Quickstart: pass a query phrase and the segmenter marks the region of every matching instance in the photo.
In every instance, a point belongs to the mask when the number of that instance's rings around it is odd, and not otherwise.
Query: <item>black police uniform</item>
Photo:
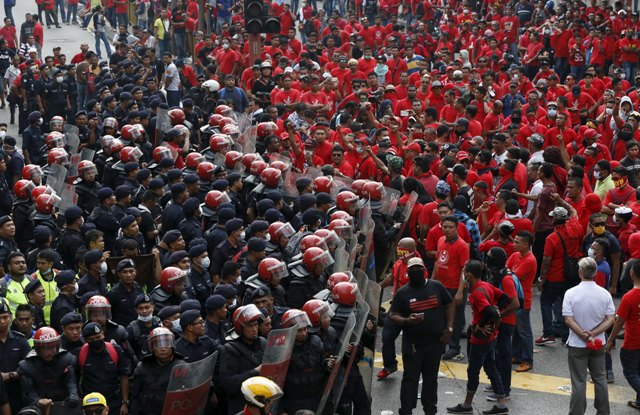
[[[104,233],[105,251],[113,251],[115,241],[119,229],[120,229],[118,221],[115,218],[111,210],[104,205],[100,204],[93,210],[88,219],[88,220],[96,225],[96,228]]]
[[[13,201],[11,194],[12,194],[12,189],[6,179],[5,175],[0,175],[0,215],[2,216],[10,214],[12,209]],[[3,157],[0,153],[0,158]]]
[[[39,212],[36,212],[35,217],[34,215],[33,222],[34,228],[37,226],[45,226],[50,229],[55,240],[60,234],[60,229],[57,224],[52,214],[47,214]],[[0,184],[0,192],[2,190]]]
[[[171,230],[178,229],[179,224],[185,217],[183,210],[181,205],[172,200],[172,202],[167,205],[162,215],[162,232],[165,233]]]
[[[215,324],[207,320],[206,319],[205,324],[206,336],[217,342],[219,344],[223,346],[226,342],[225,336],[230,327],[229,321],[225,320],[221,320],[219,324]]]
[[[213,275],[220,275],[223,264],[227,261],[231,260],[233,256],[240,252],[246,243],[244,240],[238,240],[236,247],[232,246],[228,239],[227,239],[215,247],[211,261],[212,266],[211,271]]]
[[[126,217],[126,210],[127,206],[124,206],[118,203],[115,203],[111,208],[111,210],[115,219],[119,222],[125,215]]]
[[[291,280],[288,291],[287,304],[291,307],[301,309],[305,302],[313,298],[313,296],[324,288],[324,284],[320,279],[312,275],[300,264],[292,268],[292,273],[295,277]]]
[[[179,306],[183,300],[187,299],[186,295],[178,296],[173,293],[166,292],[159,284],[153,290],[151,294],[151,299],[152,297],[155,306],[154,310],[156,314],[163,308],[167,306]]]
[[[79,230],[67,228],[64,228],[57,240],[56,249],[62,258],[62,260],[66,268],[75,270],[75,261],[79,249],[85,245]]]
[[[246,281],[249,277],[258,273],[258,263],[250,261],[248,258],[244,258],[246,259],[240,263],[242,263],[240,272],[243,281]]]
[[[148,336],[153,329],[161,326],[161,321],[157,316],[153,316],[150,326],[145,325],[145,323],[139,320],[132,321],[126,328],[128,339],[133,351],[139,360],[149,352],[148,347]]]
[[[76,311],[78,304],[78,300],[75,296],[62,293],[60,293],[53,302],[51,307],[50,318],[50,326],[60,333],[62,332],[61,319],[68,313]]]
[[[172,361],[167,364],[159,364],[156,358],[151,354],[144,357],[138,364],[134,372],[131,394],[131,400],[130,415],[161,415],[170,376],[175,366],[184,363],[182,356],[174,352],[174,357]]]
[[[135,300],[137,296],[144,293],[138,282],[133,281],[130,292],[121,282],[119,282],[113,286],[106,296],[111,305],[112,317],[112,321],[122,326],[126,327],[133,321],[137,319],[137,315],[134,304]]]
[[[96,292],[96,295],[107,296],[108,291],[107,288],[106,281],[102,276],[97,279],[93,276],[89,274],[85,274],[78,282],[78,291],[77,295],[80,297],[88,292]]]
[[[189,246],[189,244],[193,239],[202,237],[202,233],[201,224],[199,218],[193,217],[188,218],[184,218],[178,225],[178,229],[182,234],[186,244]]]
[[[228,414],[233,415],[242,410],[245,403],[244,397],[241,392],[241,383],[250,378],[260,374],[254,369],[262,364],[266,340],[263,338],[259,337],[256,341],[250,344],[241,338],[227,342],[224,346],[223,358],[221,362],[220,371],[220,377],[222,380],[222,388],[228,395]]]
[[[31,349],[24,335],[16,331],[10,330],[5,341],[0,341],[0,372],[4,373],[17,372],[19,363],[30,353]],[[24,406],[23,399],[22,389],[20,381],[16,378],[4,382],[10,398],[11,408],[15,408],[15,413]]]
[[[88,391],[101,393],[107,400],[111,414],[119,414],[120,408],[122,404],[122,398],[120,384],[120,376],[130,376],[132,370],[130,361],[118,344],[111,344],[118,356],[117,362],[113,360],[111,355],[108,351],[105,346],[99,351],[91,350],[89,343],[81,347],[87,347],[86,357],[84,361],[78,361],[79,367],[82,374],[79,385],[83,394],[91,393]]]
[[[98,194],[101,185],[98,181],[88,182],[80,178],[75,184],[76,195],[78,195],[77,206],[81,208],[85,217],[89,216],[91,213],[99,203]]]
[[[78,358],[80,350],[84,343],[81,339],[77,341],[73,342],[69,341],[65,336],[63,333],[61,336],[61,348],[62,348],[67,351],[74,355],[77,359]]]
[[[215,352],[222,349],[222,346],[207,336],[202,336],[194,343],[190,342],[181,337],[181,338],[176,341],[175,346],[175,350],[182,355],[186,362],[191,363],[199,361],[204,359]]]
[[[217,224],[205,232],[205,238],[207,242],[208,252],[209,258],[213,258],[213,255],[217,246],[219,245],[227,239],[228,235],[225,230],[224,225]]]
[[[23,252],[27,252],[29,245],[29,241],[32,237],[33,233],[33,223],[29,218],[31,203],[28,199],[16,199],[13,205],[13,216],[14,224],[16,229],[15,234],[15,238],[18,248]]]
[[[314,411],[317,409],[323,394],[324,384],[329,371],[324,354],[324,347],[322,341],[316,336],[308,335],[306,341],[301,344],[295,345],[291,356],[283,390],[284,394],[282,401],[282,408],[285,413],[295,413],[299,410],[304,409]]]
[[[47,100],[48,102],[46,114],[49,121],[52,117],[57,116],[66,117],[67,98],[69,94],[68,86],[63,82],[59,83],[54,81],[55,82],[50,82],[45,86],[47,93]]]
[[[77,362],[76,357],[67,351],[61,350],[54,358],[54,362],[46,362],[42,359],[33,350],[28,354],[25,360],[21,361],[18,367],[18,370],[25,400],[28,405],[35,405],[39,399],[50,399],[55,402],[70,400],[77,406],[80,404],[74,367]]]
[[[187,276],[185,290],[188,297],[199,301],[204,309],[207,298],[213,293],[213,284],[211,280],[211,276],[207,269],[201,273],[192,267],[188,275]]]
[[[123,245],[126,240],[133,240],[137,243],[138,251],[139,255],[146,255],[148,252],[146,243],[142,233],[138,232],[134,237],[127,236],[121,233],[115,240],[114,249],[113,253],[117,256],[123,256]]]
[[[17,250],[17,247],[15,243],[12,239],[8,239],[3,237],[0,237],[0,264],[4,264],[5,259],[9,254],[9,253],[13,252]],[[9,270],[4,270],[7,271]]]

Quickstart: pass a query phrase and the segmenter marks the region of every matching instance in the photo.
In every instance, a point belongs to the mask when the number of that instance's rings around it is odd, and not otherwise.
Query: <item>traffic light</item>
[[[272,16],[268,16],[268,6],[265,5],[263,0],[245,0],[244,3],[245,28],[247,32],[251,34],[270,33],[280,33],[280,23],[278,19]]]

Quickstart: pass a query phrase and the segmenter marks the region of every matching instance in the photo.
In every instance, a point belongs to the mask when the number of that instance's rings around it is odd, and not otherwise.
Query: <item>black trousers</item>
[[[438,376],[440,361],[444,346],[437,341],[426,344],[412,344],[410,341],[403,339],[402,350],[402,355],[404,370],[401,385],[400,399],[401,407],[399,410],[400,415],[410,415],[417,404],[418,387],[421,374],[422,380],[421,400],[425,415],[434,415],[437,413],[438,385]]]

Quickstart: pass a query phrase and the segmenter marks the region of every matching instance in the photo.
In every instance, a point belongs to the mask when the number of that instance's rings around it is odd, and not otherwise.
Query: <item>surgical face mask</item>
[[[179,333],[182,333],[182,329],[180,325],[180,319],[175,319],[177,320],[172,321],[172,326],[173,330]]]
[[[78,293],[79,289],[79,288],[77,281],[74,285],[74,290],[72,291],[72,295],[76,295]]]
[[[188,267],[183,270],[183,271],[185,275],[190,273],[191,268],[189,267]]]
[[[597,235],[600,235],[604,234],[606,229],[605,226],[597,226],[593,227],[593,233]]]
[[[598,180],[600,180],[602,177],[602,173],[599,171],[594,171],[594,177]]]
[[[361,146],[356,146],[356,152],[360,154],[363,153],[363,150]]]
[[[613,108],[606,108],[605,113],[606,111],[606,115],[612,115],[613,113]]]
[[[513,78],[514,80],[518,80],[519,78],[519,74],[513,74]]]
[[[551,117],[555,117],[557,114],[557,110],[553,109],[549,109],[548,111],[548,115]]]
[[[227,43],[223,43],[223,49],[225,49],[225,50],[229,48],[229,44]]]
[[[619,78],[623,80],[627,77],[626,76],[624,73],[621,73]]]
[[[60,76],[59,76],[57,77],[56,78],[56,82],[58,83],[62,83],[64,78]]]
[[[208,257],[206,257],[201,260],[201,267],[204,269],[208,269],[210,266],[210,258]]]
[[[100,273],[101,275],[105,275],[107,272],[108,267],[106,263],[107,262],[103,262],[100,267]]]
[[[593,248],[589,248],[588,251],[588,255],[590,258],[594,258],[595,256],[595,252]]]
[[[245,240],[246,234],[245,230],[244,232],[243,230],[240,235],[240,239]]]
[[[138,320],[142,322],[148,322],[152,320],[153,318],[153,314],[150,314],[147,316],[138,315]]]
[[[31,72],[32,71],[36,71],[37,70],[37,66],[34,65],[30,67]]]
[[[37,121],[38,125],[42,125],[43,123],[43,118],[39,118]]]

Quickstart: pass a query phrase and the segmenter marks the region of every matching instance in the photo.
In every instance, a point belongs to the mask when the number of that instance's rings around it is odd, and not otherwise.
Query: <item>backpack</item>
[[[87,357],[89,350],[89,346],[86,342],[81,348],[78,357],[78,363],[80,370],[83,370],[85,366]],[[119,358],[118,353],[114,346],[109,342],[105,342],[105,347],[111,359],[117,367]]]
[[[515,287],[517,296],[519,303],[519,309],[523,309],[525,301],[523,288],[520,281],[516,275],[513,272],[509,271],[507,275],[505,277],[510,275],[512,279]],[[498,288],[502,289],[502,284],[501,282]]]

